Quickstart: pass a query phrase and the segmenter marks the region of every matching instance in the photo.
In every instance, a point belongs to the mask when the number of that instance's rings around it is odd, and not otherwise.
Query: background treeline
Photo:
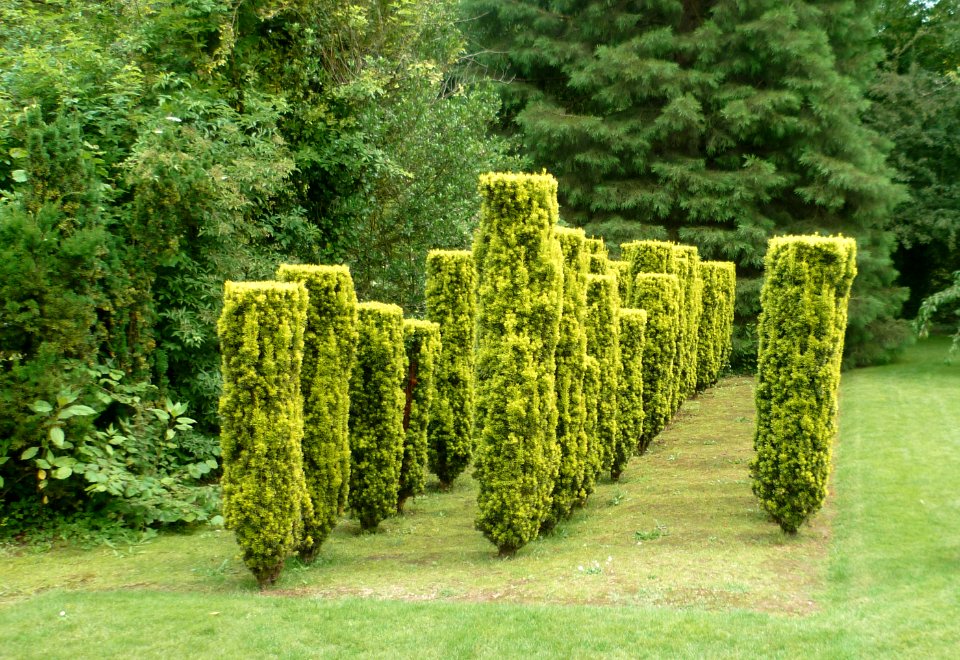
[[[217,466],[216,405],[221,387],[215,323],[222,307],[223,281],[269,278],[280,262],[349,263],[360,299],[375,297],[421,311],[426,248],[468,246],[476,209],[476,174],[503,165],[503,142],[486,135],[500,103],[488,86],[463,84],[457,72],[465,41],[456,26],[454,0],[384,2],[191,0],[143,3],[62,0],[40,3],[3,0],[0,4],[0,462],[1,489],[10,527],[15,526],[22,503],[46,502],[67,509],[85,505],[86,472],[95,471],[130,496],[115,514],[131,522],[153,522],[158,517],[189,520],[209,516],[215,497],[201,489]]]

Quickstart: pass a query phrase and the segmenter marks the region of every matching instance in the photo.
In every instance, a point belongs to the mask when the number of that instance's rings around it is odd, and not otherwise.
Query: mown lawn
[[[960,367],[943,364],[947,343],[931,340],[914,347],[899,364],[845,373],[834,489],[825,509],[795,537],[786,537],[758,511],[747,477],[753,419],[751,380],[733,377],[690,403],[645,457],[633,459],[620,484],[604,483],[574,519],[505,562],[472,526],[475,484],[466,477],[449,493],[432,492],[408,505],[408,515],[386,522],[378,535],[361,535],[350,520],[338,527],[313,567],[290,563],[276,589],[261,596],[240,561],[230,533],[209,529],[186,535],[165,535],[144,545],[88,550],[61,547],[45,553],[7,546],[0,557],[0,657],[373,655],[418,657],[556,655],[854,657],[903,654],[950,658],[960,646]]]

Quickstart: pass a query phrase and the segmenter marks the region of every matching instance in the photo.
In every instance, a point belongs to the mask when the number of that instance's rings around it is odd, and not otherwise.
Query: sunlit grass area
[[[380,534],[362,535],[353,521],[341,523],[312,567],[290,562],[276,588],[262,596],[240,561],[231,533],[208,528],[186,535],[164,535],[147,543],[84,550],[62,546],[46,552],[7,546],[0,558],[0,650],[12,656],[138,657],[268,655],[550,656],[595,653],[617,656],[861,656],[879,653],[949,657],[960,642],[960,598],[956,577],[960,561],[960,367],[945,364],[946,342],[930,341],[913,348],[899,364],[844,374],[840,438],[836,448],[834,488],[825,508],[795,537],[786,536],[760,513],[750,490],[747,466],[751,453],[752,381],[733,377],[688,404],[645,456],[634,458],[619,484],[604,483],[572,520],[507,561],[473,528],[475,484],[466,476],[448,494],[432,491],[408,505],[408,515],[384,523]]]

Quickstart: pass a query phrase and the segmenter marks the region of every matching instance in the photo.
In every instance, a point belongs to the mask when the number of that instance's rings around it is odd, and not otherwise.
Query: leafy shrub
[[[558,227],[556,231],[563,257],[563,303],[556,354],[556,387],[558,415],[557,440],[560,456],[559,472],[554,487],[551,513],[543,525],[546,530],[569,516],[575,504],[584,501],[587,495],[584,489],[588,439],[585,430],[586,407],[583,393],[584,363],[587,356],[587,339],[585,327],[586,307],[586,292],[589,258],[586,248],[585,234],[582,230]]]
[[[730,262],[703,261],[701,265],[701,276],[703,284],[702,309],[699,331],[697,371],[697,390],[703,390],[717,382],[721,372],[729,364],[733,326],[736,289],[736,277],[735,264]]]
[[[349,490],[350,456],[349,427],[349,385],[356,354],[357,330],[356,298],[349,269],[345,266],[285,265],[278,267],[277,280],[288,282],[300,282],[307,288],[309,300],[304,338],[304,350],[301,373],[301,394],[303,398],[304,432],[302,446],[304,474],[312,504],[312,515],[304,519],[304,537],[310,539],[309,544],[300,548],[300,557],[306,561],[311,561],[343,512],[346,505]]]
[[[602,448],[599,444],[598,427],[598,418],[601,381],[599,361],[594,357],[588,354],[584,363],[584,386],[585,420],[584,428],[587,439],[587,448],[584,479],[584,491],[588,497],[595,490],[597,479],[602,471]]]
[[[352,459],[350,477],[350,508],[365,531],[375,530],[380,522],[396,512],[404,445],[403,415],[405,400],[403,388],[405,356],[404,347],[403,311],[399,306],[376,302],[365,302],[358,305],[358,331],[357,358],[350,382],[350,443]]]
[[[561,248],[553,233],[558,215],[556,180],[551,175],[489,174],[480,177],[481,215],[474,246],[478,278],[477,433],[476,475],[479,482],[477,526],[498,548],[501,556],[509,556],[535,537],[550,512],[552,495],[559,465],[559,452],[556,441],[557,407],[555,388],[555,356],[563,297]]]
[[[757,455],[751,464],[753,490],[764,508],[787,533],[795,533],[807,517],[819,509],[825,497],[830,464],[831,446],[837,427],[838,394],[849,294],[856,272],[856,242],[852,239],[839,237],[790,236],[771,239],[765,261],[766,277],[761,294],[762,311],[759,320],[758,380],[756,393],[757,425],[754,443]]]
[[[602,238],[587,238],[586,241],[587,250],[589,255],[589,273],[599,275],[609,275],[611,268],[607,249]]]
[[[641,448],[644,419],[644,403],[643,360],[646,337],[647,312],[641,309],[623,308],[620,311],[620,348],[621,370],[618,393],[618,401],[619,415],[618,420],[619,440],[614,458],[612,473],[616,479],[633,454]]]
[[[404,319],[405,371],[403,381],[405,400],[403,415],[404,443],[399,482],[397,512],[401,514],[406,500],[423,492],[425,487],[425,472],[427,464],[427,432],[436,392],[435,379],[436,363],[441,347],[439,325],[429,321]]]
[[[225,526],[234,530],[246,564],[262,589],[277,580],[288,555],[311,541],[302,538],[303,520],[312,517],[312,507],[304,476],[301,444],[303,435],[303,403],[300,390],[300,380],[308,302],[307,289],[299,283],[256,282],[226,282],[224,296],[224,307],[218,326],[220,337],[224,386],[220,403],[222,452],[224,467],[222,482]]]
[[[915,323],[915,330],[921,338],[928,336],[931,328],[936,320],[941,317],[946,317],[950,311],[953,317],[960,317],[960,271],[955,271],[953,275],[953,283],[945,288],[930,295],[922,301]],[[960,353],[960,323],[958,323],[949,352],[953,355]]]
[[[630,298],[631,282],[630,273],[631,265],[629,261],[619,260],[611,260],[609,263],[611,269],[611,273],[617,277],[618,289],[618,295],[622,306],[626,306]]]
[[[474,385],[476,317],[476,279],[473,255],[468,251],[431,250],[427,255],[426,298],[427,318],[440,326],[441,348],[436,365],[436,394],[428,428],[428,466],[438,477],[443,488],[448,488],[466,467],[472,457],[474,441],[473,432]]]
[[[679,308],[679,281],[675,275],[651,273],[637,275],[633,287],[633,306],[647,311],[647,323],[643,357],[644,417],[642,440],[638,449],[641,453],[645,451],[654,437],[664,428],[672,413],[672,403],[677,386],[673,366],[680,321]]]
[[[600,380],[599,397],[597,403],[596,447],[601,453],[601,472],[612,472],[619,439],[618,426],[618,394],[621,365],[619,343],[619,304],[616,278],[611,275],[591,275],[587,279],[587,303],[588,307],[586,327],[588,353],[598,361]]]
[[[622,259],[630,264],[629,278],[631,288],[637,276],[644,273],[653,273],[676,274],[677,270],[675,244],[664,241],[646,240],[642,241],[633,241],[621,245],[621,251]],[[623,301],[628,306],[637,307],[632,296],[629,300]]]

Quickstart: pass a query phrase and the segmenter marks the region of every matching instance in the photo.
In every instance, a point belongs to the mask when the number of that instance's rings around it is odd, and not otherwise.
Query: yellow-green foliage
[[[425,486],[425,472],[427,464],[427,431],[435,395],[435,364],[441,348],[439,325],[434,322],[406,319],[404,323],[404,343],[406,358],[406,368],[402,384],[405,394],[405,403],[403,417],[403,427],[405,431],[403,456],[401,466],[397,508],[398,513],[402,511],[404,503],[408,498],[422,493]]]
[[[223,389],[219,406],[223,468],[222,487],[223,511],[226,527],[234,530],[246,564],[262,587],[275,581],[281,572],[284,560],[300,546],[303,534],[302,517],[313,515],[303,472],[302,450],[303,418],[300,379],[308,301],[307,289],[301,284],[272,282],[226,283],[223,310],[218,323],[222,365]]]
[[[587,438],[585,428],[586,409],[583,393],[584,365],[587,355],[587,342],[585,326],[587,277],[589,261],[583,230],[558,227],[556,231],[563,255],[563,309],[560,321],[560,329],[556,352],[556,388],[558,413],[557,438],[560,454],[560,466],[553,494],[552,511],[544,526],[549,528],[570,515],[574,505],[585,500],[587,494],[584,487],[587,452]]]
[[[489,174],[480,177],[481,211],[474,249],[478,278],[478,334],[476,430],[477,439],[476,474],[479,484],[477,527],[498,547],[501,555],[510,555],[535,537],[551,510],[552,493],[559,466],[559,452],[556,440],[557,411],[555,387],[555,355],[562,304],[563,282],[561,247],[553,232],[558,217],[557,182],[551,175]]]
[[[629,279],[631,289],[638,275],[645,273],[653,273],[676,274],[677,268],[674,248],[676,244],[663,241],[646,240],[629,242],[621,245],[621,258],[630,264]],[[625,306],[637,307],[631,290],[629,298],[622,301]]]
[[[622,470],[633,453],[638,452],[641,446],[644,418],[643,395],[643,360],[647,319],[647,312],[643,309],[621,308],[620,313],[620,352],[622,368],[619,385],[619,415],[618,420],[619,438],[617,455],[615,456],[613,473],[618,474],[617,466]]]
[[[619,373],[621,369],[619,343],[619,304],[616,278],[611,275],[591,275],[587,279],[587,352],[597,359],[600,372],[600,388],[597,403],[597,434],[594,442],[601,457],[601,470],[605,472],[612,470],[618,439],[618,426],[617,422]]]
[[[702,312],[699,330],[697,376],[697,390],[703,390],[717,382],[720,374],[727,365],[730,358],[736,287],[735,263],[729,262],[703,261],[701,265],[701,276],[703,285],[702,302]]]
[[[677,385],[673,365],[680,321],[679,308],[679,281],[675,275],[652,273],[638,275],[633,284],[633,306],[647,311],[647,319],[643,359],[644,415],[643,431],[638,449],[641,453],[645,451],[654,437],[664,428],[672,413],[672,402]]]
[[[288,282],[302,282],[308,290],[309,300],[304,338],[304,351],[301,375],[304,423],[303,452],[303,467],[313,510],[304,520],[305,534],[312,542],[300,548],[300,556],[309,562],[335,525],[346,504],[349,486],[350,453],[348,424],[349,412],[349,384],[355,358],[357,335],[356,297],[349,269],[345,266],[283,265],[278,269],[277,280]]]
[[[585,418],[585,431],[587,438],[587,450],[584,480],[584,490],[587,496],[593,492],[598,478],[602,471],[602,448],[598,443],[598,418],[600,390],[601,385],[599,362],[593,356],[587,355],[584,365],[584,397],[586,413]]]
[[[680,384],[678,399],[673,403],[676,411],[684,400],[696,391],[698,349],[698,333],[702,308],[702,292],[703,286],[700,273],[700,258],[696,247],[687,245],[675,245],[674,249],[676,254],[677,274],[681,287],[681,330],[679,350],[680,367],[678,376]]]
[[[841,361],[850,289],[856,273],[856,244],[853,239],[839,237],[793,236],[770,239],[765,262],[765,279],[761,293],[761,312],[758,323],[759,348],[758,352],[756,456],[751,465],[753,489],[765,509],[787,533],[795,533],[807,517],[819,509],[825,497],[830,464],[831,446],[836,431]]]
[[[476,279],[473,255],[468,251],[449,251],[436,250],[428,252],[426,266],[426,298],[427,318],[440,326],[441,348],[436,367],[436,393],[428,429],[428,465],[438,477],[443,487],[448,487],[465,468],[471,459],[474,442],[473,433],[476,302]]]
[[[618,294],[621,305],[625,306],[630,298],[631,279],[630,275],[631,265],[629,261],[619,260],[610,260],[609,265],[611,269],[611,273],[617,277],[618,289]]]
[[[586,238],[586,245],[589,256],[589,274],[609,275],[611,267],[608,255],[608,251],[602,239],[598,238]]]
[[[395,512],[397,507],[400,471],[404,445],[403,416],[405,397],[402,387],[406,358],[404,352],[403,312],[399,306],[373,302],[358,304],[358,334],[357,357],[350,384],[350,441],[352,458],[350,480],[350,506],[364,530],[375,529],[380,522]]]

